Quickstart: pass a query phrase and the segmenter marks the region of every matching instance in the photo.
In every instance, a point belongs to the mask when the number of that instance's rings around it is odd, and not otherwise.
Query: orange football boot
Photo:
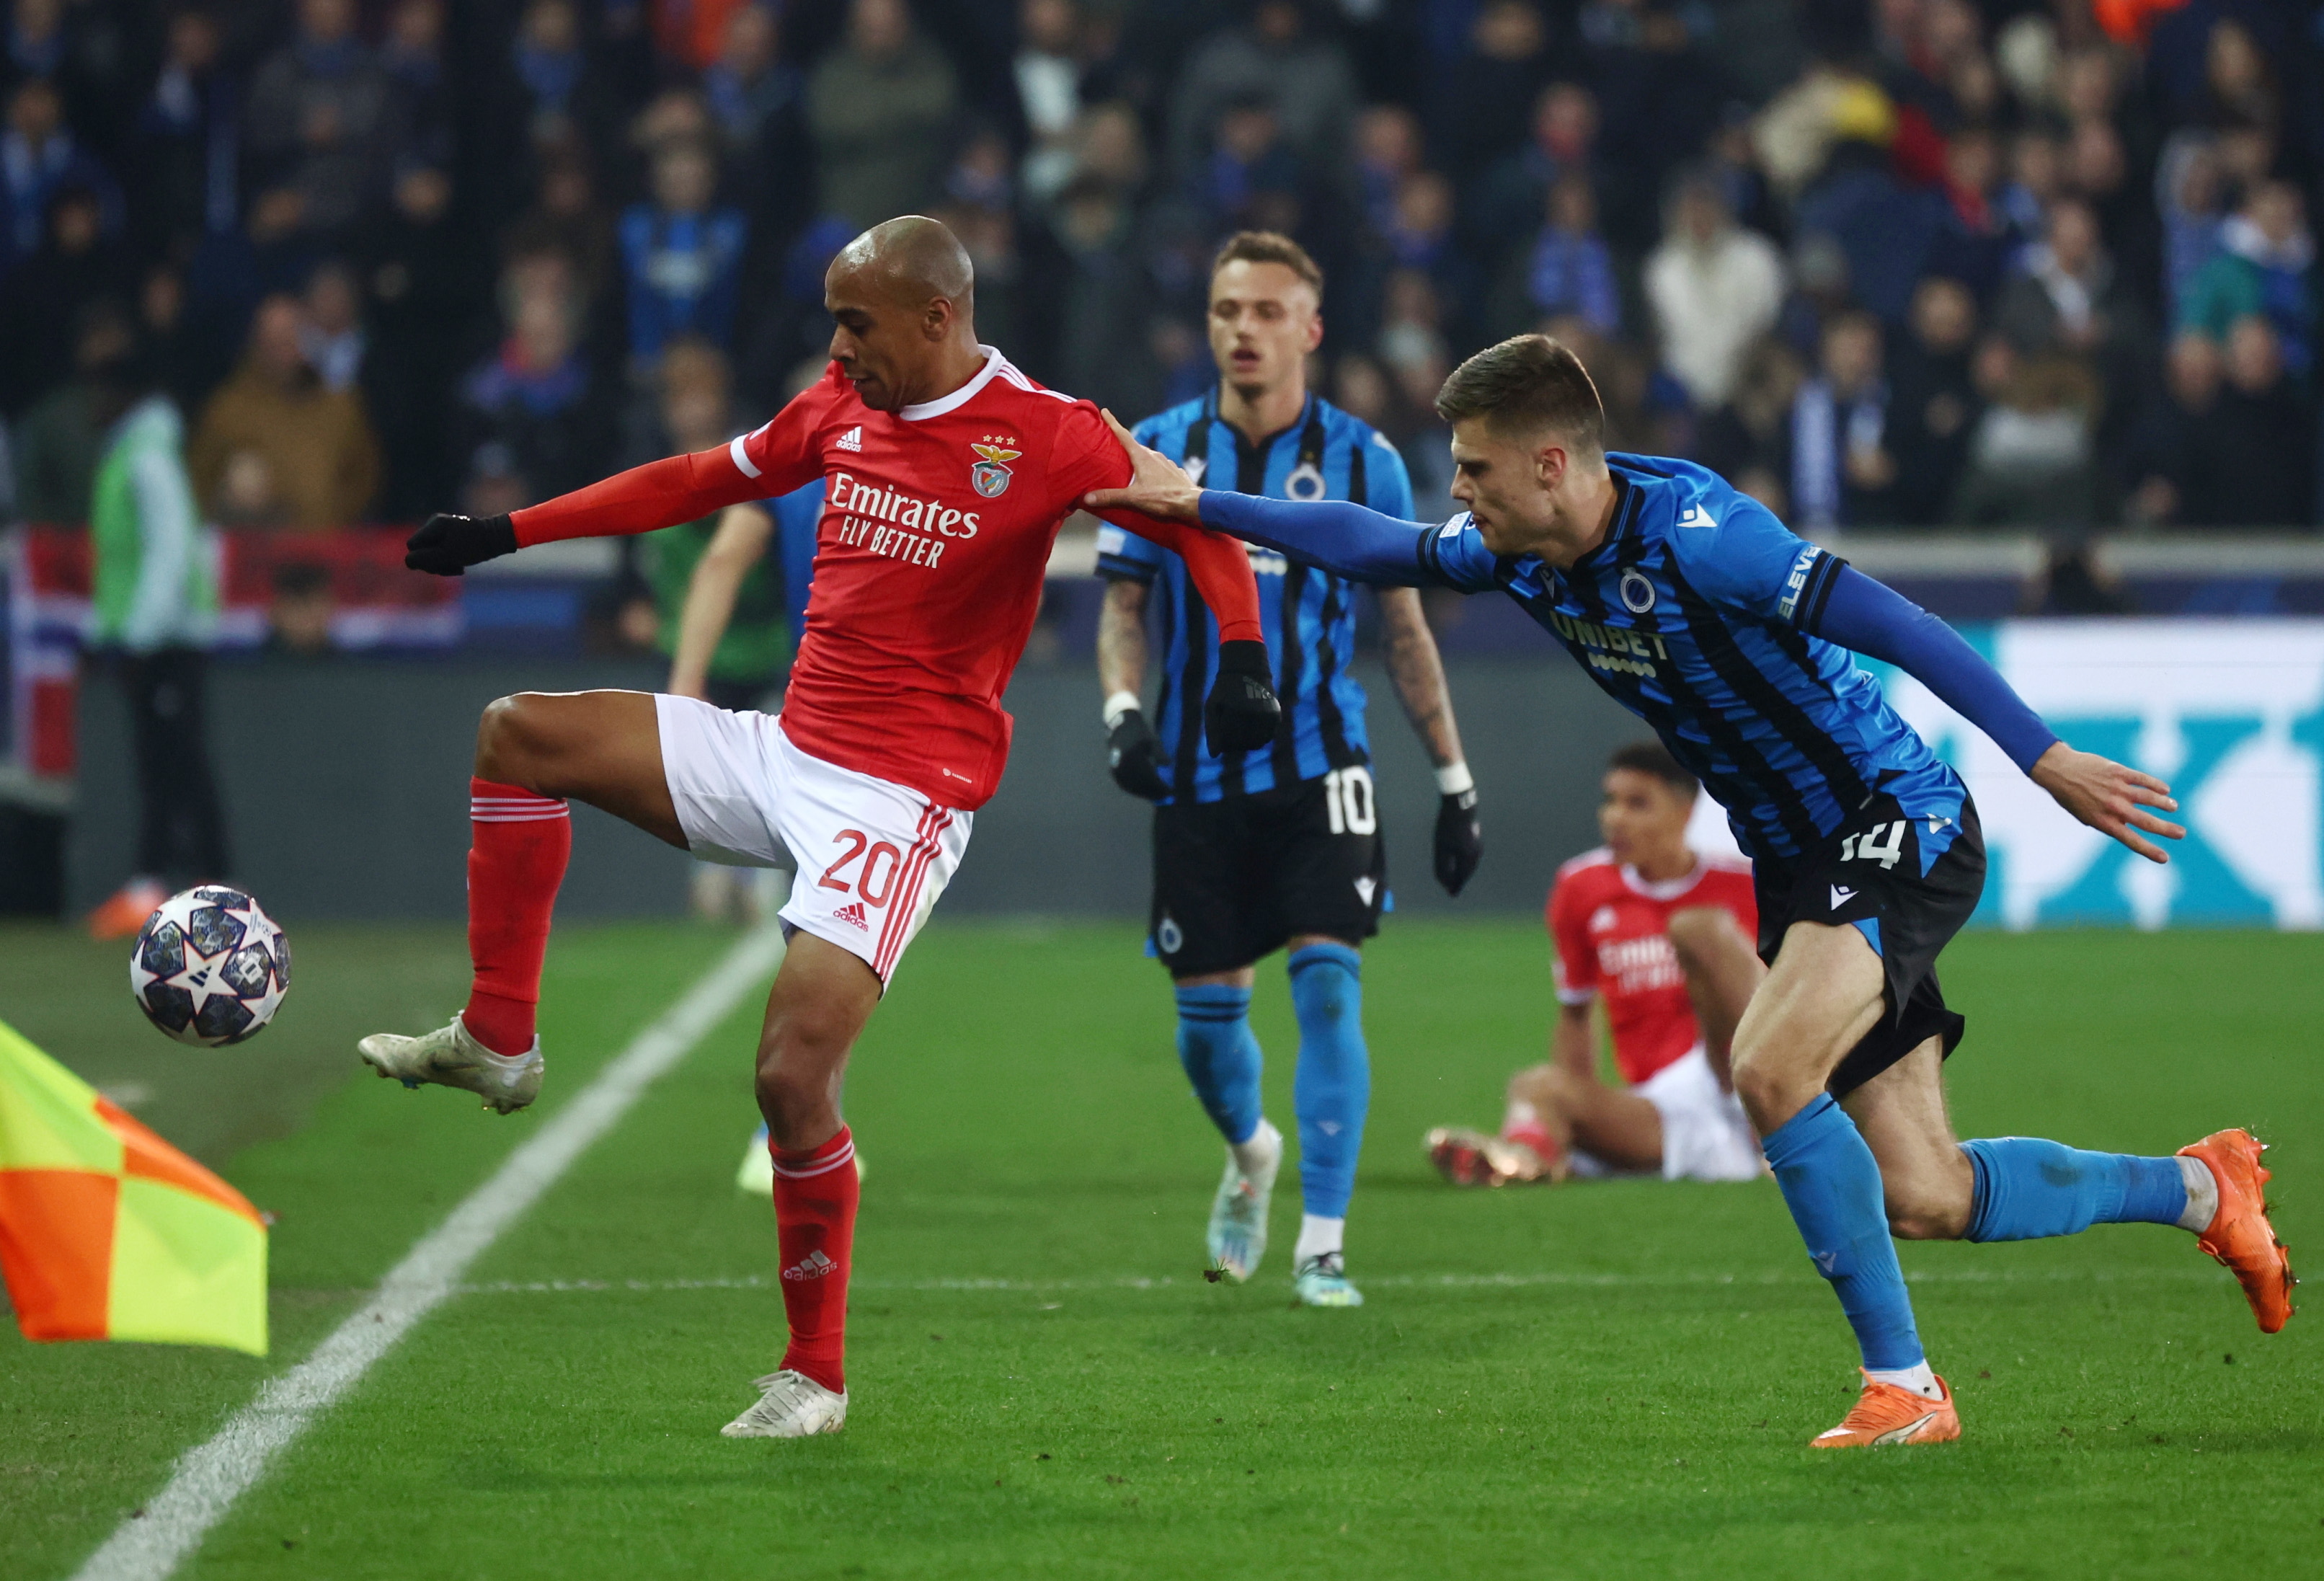
[[[2263,1190],[2272,1173],[2259,1161],[2265,1146],[2244,1130],[2228,1128],[2179,1151],[2179,1156],[2196,1158],[2209,1169],[2218,1186],[2218,1208],[2199,1240],[2199,1247],[2233,1272],[2243,1289],[2263,1333],[2280,1332],[2293,1311],[2291,1290],[2295,1283],[2287,1252],[2270,1224]]]
[[[1871,1447],[1952,1441],[1960,1437],[1960,1426],[1953,1398],[1941,1377],[1936,1379],[1941,1398],[1932,1401],[1909,1389],[1871,1380],[1868,1373],[1863,1392],[1841,1423],[1811,1440],[1811,1448]]]
[[[1499,1187],[1506,1184],[1540,1181],[1559,1182],[1566,1177],[1562,1155],[1545,1160],[1533,1146],[1464,1127],[1437,1127],[1428,1133],[1424,1142],[1431,1161],[1449,1184],[1464,1187]]]
[[[169,896],[169,892],[152,881],[133,880],[93,910],[86,921],[91,938],[105,940],[132,938],[138,934],[150,916]]]

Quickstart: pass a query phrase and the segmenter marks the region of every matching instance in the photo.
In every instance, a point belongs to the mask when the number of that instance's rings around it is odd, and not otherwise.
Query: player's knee
[[[545,698],[536,694],[517,694],[500,698],[486,706],[480,719],[475,753],[475,771],[477,777],[538,791],[543,789],[537,781],[543,759],[547,756],[549,738],[542,715]]]
[[[1729,912],[1718,907],[1697,906],[1673,912],[1667,920],[1666,932],[1683,967],[1691,972],[1702,970],[1740,942],[1740,934]]]
[[[1738,1039],[1732,1051],[1730,1072],[1735,1094],[1763,1136],[1812,1098],[1812,1089],[1802,1096],[1799,1077],[1761,1047],[1748,1047]]]
[[[779,1145],[789,1145],[790,1133],[808,1129],[830,1101],[832,1083],[827,1076],[808,1061],[786,1057],[786,1050],[771,1040],[761,1049],[755,1074],[756,1097]]]
[[[1556,1066],[1545,1064],[1520,1069],[1510,1077],[1507,1091],[1510,1100],[1534,1104],[1538,1105],[1551,1101],[1554,1080],[1562,1074]]]

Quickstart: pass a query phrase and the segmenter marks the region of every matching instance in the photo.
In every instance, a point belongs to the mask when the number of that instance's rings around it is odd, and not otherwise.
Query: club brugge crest
[[[1009,489],[1013,475],[1005,463],[1018,458],[1021,452],[989,444],[974,444],[970,447],[982,459],[972,467],[972,485],[982,497],[996,498]]]
[[[1626,608],[1634,614],[1644,614],[1652,610],[1655,602],[1655,593],[1652,581],[1637,569],[1625,569],[1619,580],[1619,595]]]

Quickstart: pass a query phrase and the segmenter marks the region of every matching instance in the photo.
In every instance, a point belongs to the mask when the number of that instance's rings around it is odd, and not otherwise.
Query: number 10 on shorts
[[[1358,765],[1330,772],[1324,777],[1325,802],[1330,834],[1369,836],[1377,830],[1377,816],[1373,781],[1367,767]]]
[[[895,845],[884,840],[873,841],[862,831],[851,828],[839,831],[833,843],[848,847],[821,874],[818,887],[855,893],[867,906],[881,907],[890,897],[897,875],[902,864],[902,854]],[[853,883],[844,875],[851,866],[856,870]]]

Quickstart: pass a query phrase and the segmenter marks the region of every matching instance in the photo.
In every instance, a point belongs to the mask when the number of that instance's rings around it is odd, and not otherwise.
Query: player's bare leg
[[[813,934],[796,932],[770,994],[758,1049],[755,1086],[758,1103],[769,1127],[788,1345],[778,1371],[753,1381],[762,1398],[721,1431],[727,1437],[792,1438],[840,1430],[845,1419],[844,1319],[859,1188],[851,1135],[840,1113],[839,1096],[849,1053],[881,996],[881,980],[859,957]]]
[[[1734,1033],[1766,971],[1732,913],[1717,906],[1700,906],[1674,911],[1665,929],[1685,976],[1687,991],[1712,1071],[1723,1087],[1732,1091],[1731,1048]]]
[[[475,978],[467,1004],[448,1025],[416,1038],[382,1032],[362,1040],[358,1052],[379,1074],[413,1086],[430,1082],[474,1091],[502,1114],[528,1106],[540,1089],[543,1068],[534,1024],[551,913],[570,851],[569,800],[580,800],[630,821],[673,846],[685,846],[663,772],[654,698],[641,692],[600,691],[576,694],[521,694],[491,703],[480,721],[471,788],[472,846],[468,860],[469,932]]]

